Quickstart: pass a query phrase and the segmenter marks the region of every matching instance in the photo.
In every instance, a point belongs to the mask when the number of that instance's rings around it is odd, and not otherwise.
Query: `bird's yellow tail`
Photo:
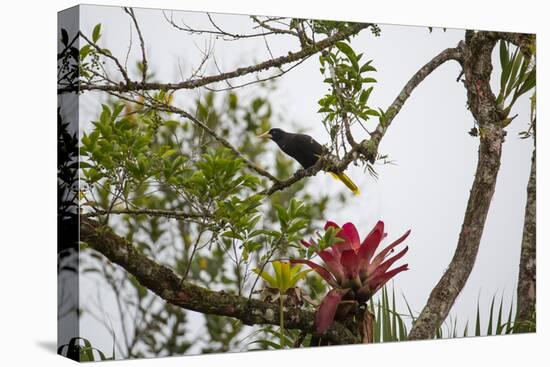
[[[334,178],[344,183],[354,194],[358,196],[360,195],[360,191],[356,184],[344,173],[339,173],[329,172]]]

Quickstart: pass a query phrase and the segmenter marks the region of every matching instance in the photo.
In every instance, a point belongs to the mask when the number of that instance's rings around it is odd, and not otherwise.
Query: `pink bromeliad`
[[[390,270],[390,267],[408,251],[408,246],[393,256],[387,256],[394,252],[394,248],[404,241],[410,235],[410,230],[388,246],[376,253],[381,242],[387,235],[384,231],[384,224],[382,220],[378,222],[362,243],[356,228],[352,223],[346,223],[341,228],[333,222],[328,221],[325,226],[325,230],[330,227],[334,227],[338,231],[337,236],[342,240],[328,248],[315,251],[324,262],[324,267],[312,261],[304,259],[292,259],[291,263],[300,263],[308,265],[328,282],[334,288],[329,291],[321,303],[315,317],[316,331],[320,334],[327,330],[333,322],[339,306],[343,300],[352,300],[364,305],[384,284],[397,274],[408,269],[408,263]],[[303,246],[317,248],[316,243],[311,239],[310,242],[302,241]]]

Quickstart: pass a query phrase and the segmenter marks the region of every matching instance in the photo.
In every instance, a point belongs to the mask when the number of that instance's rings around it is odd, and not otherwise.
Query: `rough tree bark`
[[[149,289],[168,302],[186,309],[208,314],[231,317],[240,320],[247,325],[264,324],[279,325],[279,305],[246,298],[222,291],[217,292],[206,289],[185,281],[170,269],[148,258],[122,237],[117,236],[108,226],[102,226],[99,222],[82,216],[80,222],[80,240],[86,243],[92,248],[102,254],[112,262],[119,265],[132,275],[144,286]],[[314,313],[296,308],[286,308],[284,314],[284,324],[287,329],[297,329],[312,333],[314,332]],[[358,338],[348,327],[336,321],[327,332],[325,336],[333,344],[351,344],[359,342]]]
[[[463,68],[469,108],[478,124],[480,132],[480,143],[478,153],[478,161],[474,181],[472,185],[465,215],[456,250],[449,266],[440,280],[431,293],[426,305],[413,325],[408,338],[413,340],[433,338],[438,328],[445,319],[459,294],[463,288],[473,268],[475,261],[490,205],[495,189],[501,158],[502,146],[505,134],[501,122],[501,117],[498,110],[495,97],[490,88],[490,76],[492,71],[491,54],[497,40],[491,33],[467,31],[465,42],[463,46]]]
[[[517,315],[518,327],[520,331],[527,331],[533,329],[524,323],[527,321],[534,321],[534,317],[536,308],[536,149],[534,149],[532,156],[531,169],[527,189],[527,198],[521,250],[517,292]]]

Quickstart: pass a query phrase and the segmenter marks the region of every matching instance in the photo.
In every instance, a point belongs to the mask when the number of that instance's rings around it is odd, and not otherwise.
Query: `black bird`
[[[281,149],[285,153],[297,161],[306,169],[314,165],[323,153],[324,147],[309,135],[302,134],[290,133],[278,128],[273,128],[257,136],[260,138],[268,138],[274,141]],[[333,177],[343,182],[355,195],[359,195],[360,192],[357,186],[346,174],[342,173],[329,172]]]

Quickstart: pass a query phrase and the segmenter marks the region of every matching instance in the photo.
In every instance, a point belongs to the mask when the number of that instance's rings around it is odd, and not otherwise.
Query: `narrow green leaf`
[[[475,336],[480,336],[481,334],[481,328],[480,323],[481,325],[480,315],[479,304],[479,300],[478,298],[477,307],[476,321],[475,328]]]
[[[252,271],[257,274],[264,280],[268,283],[270,287],[275,288],[277,288],[277,282],[271,275],[264,271],[260,271],[260,269],[256,268],[255,267]]]
[[[305,277],[308,273],[312,271],[312,269],[307,269],[303,271],[302,271],[295,275],[294,276],[291,280],[291,282],[289,286],[289,288],[295,287],[298,281],[299,281]]]
[[[373,87],[372,86],[367,89],[363,90],[360,95],[359,101],[361,104],[365,104],[370,96],[371,93],[373,89]]]
[[[510,334],[512,330],[512,322],[513,306],[513,302],[514,304],[513,300],[510,304],[510,307],[507,321],[506,325],[505,334]]]
[[[372,71],[374,72],[378,70],[374,67],[370,65],[372,61],[373,60],[370,60],[364,64],[360,69],[360,73],[366,72],[370,72]]]
[[[277,284],[277,288],[280,288],[283,283],[283,276],[281,266],[281,262],[279,261],[273,261],[272,264],[272,266],[274,270],[275,277]]]
[[[512,69],[512,62],[510,62],[510,58],[508,56],[507,58],[507,62],[503,65],[502,69],[501,80],[501,88],[500,93],[502,96],[502,100],[504,100],[506,96],[505,94],[506,90],[506,85],[507,85],[510,78],[510,74]],[[515,53],[512,57],[512,61],[515,56]]]
[[[509,95],[514,87],[516,80],[522,61],[523,58],[521,52],[520,53],[518,48],[514,53],[514,57],[512,58],[513,62],[512,68],[511,70],[509,79],[507,84],[505,93],[504,94],[505,98]]]
[[[394,341],[398,341],[397,334],[397,313],[395,299],[395,289],[396,288],[392,287],[392,337]]]
[[[534,69],[528,73],[526,78],[524,82],[516,93],[518,97],[535,87],[536,83],[536,70]]]
[[[495,295],[493,295],[493,296],[489,313],[489,318],[487,330],[487,334],[485,335],[494,335],[493,332],[493,313],[494,309]]]
[[[281,262],[282,278],[282,284],[280,284],[280,288],[281,292],[286,292],[289,286],[290,276],[290,263],[286,262]]]
[[[504,293],[503,295],[502,293],[501,298],[497,319],[496,328],[496,335],[500,335],[501,334],[503,329],[502,320],[502,313]]]

